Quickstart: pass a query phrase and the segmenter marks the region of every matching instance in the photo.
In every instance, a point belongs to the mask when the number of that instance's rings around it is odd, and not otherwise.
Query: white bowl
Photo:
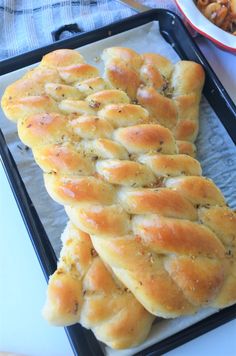
[[[186,19],[191,27],[196,31],[202,35],[206,37],[212,41],[218,46],[223,49],[231,52],[236,53],[236,36],[233,35],[223,30],[208,20],[201,12],[197,7],[193,0],[175,0],[178,7],[180,11]]]

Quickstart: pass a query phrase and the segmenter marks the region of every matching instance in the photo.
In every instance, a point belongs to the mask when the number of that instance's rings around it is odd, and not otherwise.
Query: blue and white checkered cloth
[[[82,0],[78,1],[68,0],[61,1],[51,0],[0,0],[0,20],[1,24],[0,39],[0,60],[20,54],[46,45],[52,43],[52,32],[64,25],[68,24],[77,23],[80,29],[87,32],[133,15],[135,11],[115,0]],[[175,5],[173,0],[138,0],[142,3],[150,7],[155,7],[168,8],[175,11]],[[65,32],[64,37],[69,36]]]

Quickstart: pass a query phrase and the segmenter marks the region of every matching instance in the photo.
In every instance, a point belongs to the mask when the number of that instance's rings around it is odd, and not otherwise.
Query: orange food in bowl
[[[196,2],[197,6],[202,13],[213,23],[217,26],[230,33],[234,35],[236,35],[236,0],[196,0]]]

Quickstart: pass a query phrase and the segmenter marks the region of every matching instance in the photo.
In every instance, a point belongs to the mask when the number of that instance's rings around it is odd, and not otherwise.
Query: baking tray
[[[0,62],[0,75],[8,73],[40,61],[43,55],[53,50],[60,48],[77,48],[84,45],[92,43],[154,21],[159,21],[160,32],[163,37],[173,48],[177,53],[181,59],[186,59],[196,61],[204,66],[206,74],[206,81],[203,92],[206,98],[221,121],[234,143],[236,143],[236,107],[197,46],[193,41],[178,16],[169,11],[157,9],[145,12],[96,30],[78,35],[66,40],[59,41],[48,46]],[[56,256],[43,226],[26,189],[13,158],[7,146],[2,132],[0,130],[0,152],[4,168],[18,206],[24,221],[34,248],[46,279],[56,270]],[[236,316],[236,304],[210,316],[199,322],[155,344],[136,354],[137,355],[160,355],[206,332],[235,318]],[[75,355],[98,356],[103,354],[102,348],[91,332],[76,324],[65,329]]]

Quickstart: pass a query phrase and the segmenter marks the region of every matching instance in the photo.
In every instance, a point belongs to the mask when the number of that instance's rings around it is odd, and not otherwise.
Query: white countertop
[[[42,318],[40,313],[45,297],[46,283],[15,201],[1,164],[0,165],[0,280],[0,351],[12,352],[30,356],[72,356],[73,354],[66,335],[63,328],[50,327]],[[236,319],[168,353],[168,355],[179,356],[188,355],[195,356],[209,356],[236,355]],[[206,39],[201,38],[197,40],[205,55],[236,104],[236,56],[219,50]]]

